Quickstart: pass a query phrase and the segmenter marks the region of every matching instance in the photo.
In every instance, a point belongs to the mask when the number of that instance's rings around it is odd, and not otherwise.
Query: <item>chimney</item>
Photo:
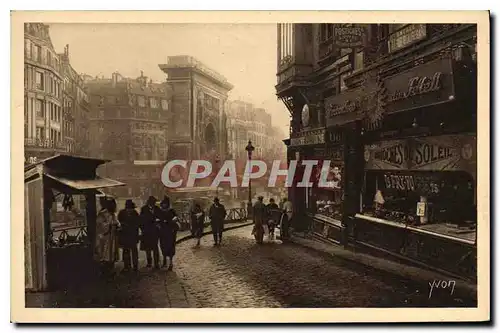
[[[65,48],[65,52],[64,52],[66,57],[69,57],[69,44],[66,44]]]

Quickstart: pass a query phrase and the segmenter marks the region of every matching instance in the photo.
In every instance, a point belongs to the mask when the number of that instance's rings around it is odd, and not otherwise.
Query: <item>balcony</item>
[[[24,140],[24,144],[25,148],[39,148],[52,149],[63,150],[65,151],[67,147],[64,143],[48,139],[30,138],[25,138]]]

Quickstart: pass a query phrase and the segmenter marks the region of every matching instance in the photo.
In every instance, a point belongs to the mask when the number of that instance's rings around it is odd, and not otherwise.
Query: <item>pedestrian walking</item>
[[[202,209],[200,205],[201,204],[196,203],[191,211],[191,230],[192,236],[196,238],[197,240],[196,246],[200,246],[201,237],[203,236],[205,214]]]
[[[116,201],[111,198],[106,198],[101,200],[101,204],[102,208],[98,214],[96,220],[96,245],[94,253],[94,257],[101,265],[101,274],[108,276],[113,273],[114,266],[119,257],[118,231],[120,227],[120,223],[116,216]]]
[[[211,224],[214,241],[214,246],[221,245],[222,236],[224,227],[224,222],[226,215],[226,210],[224,206],[220,202],[218,197],[214,198],[214,202],[210,208],[209,213],[209,217],[211,221]]]
[[[170,200],[165,196],[160,205],[160,218],[161,222],[160,235],[160,247],[162,252],[163,258],[163,267],[167,267],[167,259],[168,261],[168,270],[173,270],[173,259],[175,255],[176,251],[176,239],[177,233],[180,228],[177,215],[174,209],[170,205]]]
[[[142,236],[141,243],[141,250],[146,251],[147,263],[147,267],[151,269],[154,259],[154,267],[158,269],[159,267],[159,250],[158,246],[160,231],[160,216],[159,207],[156,206],[157,198],[150,196],[145,204],[141,209],[140,215]]]
[[[259,196],[257,201],[253,207],[253,214],[254,226],[252,232],[256,240],[257,244],[262,244],[265,231],[264,226],[266,223],[267,215],[267,211],[266,206],[263,202],[263,197]]]
[[[134,271],[138,271],[138,249],[137,245],[139,241],[139,232],[140,220],[139,215],[136,210],[136,205],[132,200],[128,199],[125,203],[125,208],[118,213],[118,220],[121,225],[121,229],[119,235],[120,244],[122,248],[122,255],[124,263],[124,271],[129,271],[132,266]]]
[[[290,236],[289,233],[289,228],[291,224],[293,216],[293,207],[291,202],[286,198],[284,198],[283,201],[283,212],[280,225],[280,234],[282,241],[284,241],[288,240]]]
[[[269,231],[269,239],[274,241],[275,237],[275,228],[281,217],[281,212],[278,205],[276,204],[274,199],[272,198],[271,198],[268,205],[267,206],[268,219]]]

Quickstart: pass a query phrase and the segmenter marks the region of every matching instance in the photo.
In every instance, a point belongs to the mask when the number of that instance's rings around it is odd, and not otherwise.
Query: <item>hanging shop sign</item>
[[[325,142],[325,132],[324,128],[319,130],[315,130],[307,131],[299,133],[299,135],[290,139],[290,146],[300,146],[320,144],[324,144]]]
[[[346,91],[341,94],[329,97],[325,100],[326,118],[326,127],[338,126],[360,119],[362,110],[363,98],[362,99],[363,94],[360,89],[354,89],[356,90]]]
[[[395,75],[384,80],[383,83],[386,95],[386,100],[385,113],[393,113],[453,101],[455,92],[453,78],[452,60],[448,58],[443,58],[432,61]]]
[[[366,28],[362,26],[356,25],[349,26],[341,25],[335,25],[333,32],[334,43],[337,47],[344,48],[350,48],[359,47],[363,46],[365,38],[366,32]]]
[[[476,141],[476,137],[471,135],[442,135],[444,136],[414,138],[403,140],[395,140],[385,141],[365,147],[364,158],[365,156],[365,169],[370,170],[413,170],[436,171],[450,171],[463,170],[475,175],[476,163],[476,154],[477,150]]]

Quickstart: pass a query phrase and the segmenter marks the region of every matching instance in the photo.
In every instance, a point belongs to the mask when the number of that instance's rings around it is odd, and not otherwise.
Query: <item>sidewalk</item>
[[[117,275],[113,279],[106,281],[100,281],[95,285],[87,286],[76,289],[56,292],[26,293],[25,301],[26,307],[35,308],[128,308],[177,308],[198,307],[196,300],[187,293],[182,285],[181,278],[173,271],[167,271],[166,269],[156,270],[147,269],[145,251],[139,251],[139,261],[140,271],[136,273],[119,274],[123,266],[123,262],[117,262],[116,267]],[[226,223],[224,230],[229,230],[253,224],[248,221]],[[190,231],[183,231],[178,234],[177,243],[192,239]],[[205,227],[204,234],[211,234],[211,227]]]
[[[455,285],[454,294],[458,297],[477,300],[477,285],[467,281],[461,280],[428,270],[386,259],[382,257],[374,256],[363,252],[348,250],[338,245],[332,244],[312,238],[306,238],[302,237],[297,234],[292,234],[291,241],[296,244],[327,254],[349,261],[358,263],[369,269],[373,269],[380,272],[421,285],[429,290],[433,281],[455,281]]]

